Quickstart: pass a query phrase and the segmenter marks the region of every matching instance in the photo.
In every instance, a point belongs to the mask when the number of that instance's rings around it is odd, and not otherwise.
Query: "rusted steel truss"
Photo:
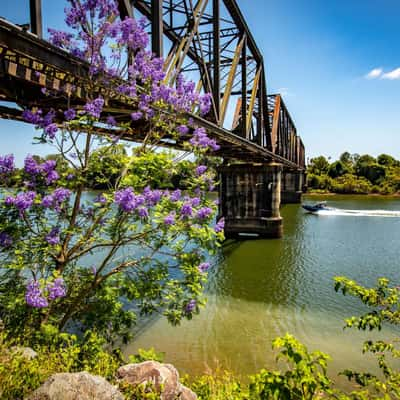
[[[297,131],[294,123],[280,94],[268,95],[269,115],[269,121],[271,129],[271,135],[272,151],[277,154],[297,164],[302,168],[304,167],[305,153],[304,146],[300,136],[297,135]]]
[[[200,124],[205,125],[219,137],[226,136],[221,142],[221,155],[225,158],[236,158],[257,161],[273,160],[282,162],[289,168],[302,168],[304,164],[304,148],[300,139],[296,134],[294,139],[286,134],[280,124],[276,131],[278,142],[274,139],[273,126],[270,121],[275,106],[267,95],[264,62],[262,56],[235,0],[118,0],[121,16],[145,17],[148,22],[147,26],[151,39],[152,52],[165,58],[166,82],[173,85],[178,73],[183,73],[191,79],[198,82],[197,89],[212,94],[212,109],[205,119],[198,119]],[[31,20],[31,30],[36,36],[23,33],[7,38],[7,29],[0,29],[0,44],[3,44],[0,55],[1,98],[19,103],[31,95],[31,86],[64,86],[69,81],[72,86],[87,73],[82,62],[66,55],[40,39],[41,35],[41,0],[29,0]],[[44,71],[35,71],[36,63],[42,64]],[[22,73],[24,62],[29,64]],[[0,21],[2,28],[7,24]],[[17,63],[22,60],[22,65]]]

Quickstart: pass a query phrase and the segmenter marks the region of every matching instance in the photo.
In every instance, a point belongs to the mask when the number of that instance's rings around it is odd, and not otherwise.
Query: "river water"
[[[399,259],[400,247],[400,199],[394,198],[351,196],[333,196],[325,198],[329,206],[339,209],[323,215],[306,214],[299,205],[284,205],[281,210],[284,221],[284,238],[277,240],[251,240],[226,243],[218,256],[213,259],[206,293],[208,300],[206,307],[192,321],[185,321],[178,327],[169,326],[164,318],[154,318],[141,325],[134,340],[126,349],[126,353],[134,353],[139,348],[152,348],[165,353],[165,361],[173,363],[181,372],[195,375],[214,371],[219,368],[228,368],[243,377],[260,369],[276,367],[275,354],[271,349],[272,339],[289,332],[313,350],[318,349],[331,355],[330,374],[335,378],[338,372],[346,368],[374,370],[375,361],[371,357],[360,354],[362,342],[369,338],[377,338],[382,334],[361,333],[343,328],[345,318],[365,310],[357,300],[336,293],[333,288],[333,277],[344,275],[366,285],[373,285],[378,277],[385,276],[397,283],[400,279]],[[393,328],[382,331],[385,337],[398,336],[399,331]],[[304,200],[313,202],[323,199],[317,197],[309,198]]]

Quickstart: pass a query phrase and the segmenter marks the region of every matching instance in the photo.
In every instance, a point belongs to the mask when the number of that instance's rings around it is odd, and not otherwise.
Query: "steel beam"
[[[31,0],[29,1],[30,7],[30,24],[31,32],[35,34],[39,37],[42,38],[42,15],[41,4],[41,0]]]
[[[221,109],[219,122],[219,126],[223,126],[229,101],[234,80],[236,73],[237,67],[239,63],[240,57],[245,39],[244,35],[240,40],[236,48],[232,63],[225,88],[224,96],[223,96],[221,104]]]
[[[152,31],[152,50],[154,54],[158,57],[163,57],[163,10],[162,8],[163,4],[163,0],[151,0],[151,9],[152,15],[151,19]]]
[[[213,65],[212,63],[213,71],[213,96],[214,100],[216,117],[216,121],[218,121],[220,116],[220,97],[221,93],[220,82],[220,26],[220,0],[213,0]]]

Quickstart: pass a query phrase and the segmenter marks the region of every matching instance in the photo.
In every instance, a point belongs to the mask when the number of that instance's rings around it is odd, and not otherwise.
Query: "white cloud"
[[[278,93],[285,97],[291,97],[295,95],[291,92],[290,91],[287,87],[282,87],[277,90],[277,94]]]
[[[365,75],[366,80],[367,79],[375,79],[381,76],[383,72],[383,69],[381,68],[375,68]]]
[[[392,80],[400,79],[400,67],[389,72],[385,73],[381,76],[381,79],[385,79]]]

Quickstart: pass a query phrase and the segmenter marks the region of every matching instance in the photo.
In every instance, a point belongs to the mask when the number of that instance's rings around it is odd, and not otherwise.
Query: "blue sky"
[[[336,158],[344,151],[373,154],[388,153],[400,159],[400,68],[400,23],[400,2],[393,0],[278,0],[237,0],[262,53],[267,71],[267,88],[269,93],[281,92],[306,146],[307,158],[322,154]],[[0,120],[1,144],[0,154],[15,152],[20,160],[25,153],[45,153],[51,150],[30,146],[34,128],[24,124]],[[42,0],[44,7],[44,24],[59,27],[63,18],[64,0]],[[0,15],[20,21],[27,19],[27,0],[14,0],[0,6]]]

